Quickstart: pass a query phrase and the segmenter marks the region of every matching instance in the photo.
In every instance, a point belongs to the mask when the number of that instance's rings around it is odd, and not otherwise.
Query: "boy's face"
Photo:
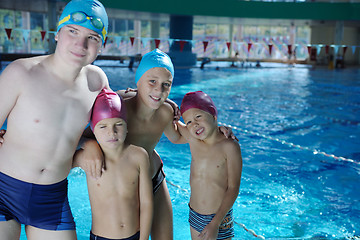
[[[192,108],[184,112],[182,116],[187,128],[192,136],[200,140],[203,140],[210,136],[213,133],[214,129],[217,129],[217,117],[212,115],[209,113],[205,111],[196,108]]]
[[[55,39],[57,42],[56,52],[59,52],[64,58],[68,62],[72,64],[83,66],[87,65],[93,62],[96,58],[98,54],[101,50],[102,43],[102,39],[100,35],[94,31],[84,27],[77,25],[73,24],[69,24],[61,28],[55,37]]]
[[[158,109],[165,101],[169,95],[171,88],[173,79],[171,73],[167,69],[159,67],[155,67],[150,69],[143,74],[137,84],[138,90],[138,95],[144,103],[148,106],[153,109]]]
[[[94,134],[97,140],[102,148],[115,148],[123,144],[125,140],[127,132],[127,124],[123,119],[119,118],[108,118],[102,120],[98,122],[94,128]]]

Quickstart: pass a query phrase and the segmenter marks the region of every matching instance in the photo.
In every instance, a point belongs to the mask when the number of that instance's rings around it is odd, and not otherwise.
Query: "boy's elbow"
[[[167,137],[169,141],[175,144],[179,144],[182,137],[179,132],[178,133],[176,129],[173,129],[169,130],[165,132],[165,136]]]
[[[175,130],[172,134],[169,134],[168,138],[172,143],[177,144],[182,144],[186,143],[186,141],[184,137],[181,133],[179,129]]]
[[[181,137],[179,136],[173,136],[175,137],[170,137],[168,138],[170,141],[171,142],[174,144],[181,144]]]
[[[176,144],[185,144],[188,142],[184,139],[186,138],[183,138],[182,136],[173,141],[169,140],[173,143]]]

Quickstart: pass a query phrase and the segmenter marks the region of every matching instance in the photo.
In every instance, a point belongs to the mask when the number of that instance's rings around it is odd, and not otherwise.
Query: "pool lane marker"
[[[257,238],[264,240],[265,240],[265,237],[261,235],[256,234],[254,230],[246,228],[246,226],[244,224],[236,222],[235,220],[234,222],[235,224],[241,227],[250,234]],[[166,178],[166,182],[175,187],[187,193],[188,195],[189,193],[189,191],[185,189],[184,189],[180,186],[168,180],[168,178]]]
[[[241,227],[246,231],[251,234],[255,237],[261,239],[265,239],[265,237],[261,235],[256,234],[254,230],[246,228],[246,226],[244,224],[236,222],[237,221],[234,221],[237,225]]]
[[[311,149],[308,147],[304,147],[300,145],[289,142],[263,134],[258,133],[253,131],[234,126],[220,122],[219,123],[219,124],[237,130],[250,134],[258,136],[263,138],[268,139],[275,141],[276,141],[285,145],[303,150],[311,151],[314,155],[318,154],[335,159],[340,161],[344,161],[357,164],[360,165],[360,162],[355,161],[355,160],[343,157],[336,156],[333,154],[329,154],[322,151]]]
[[[314,115],[306,113],[301,113],[304,115],[316,118],[317,117],[322,118],[328,121],[330,121],[334,123],[337,123],[349,125],[359,125],[360,127],[360,121],[354,121],[341,119],[325,116],[318,115]]]
[[[189,193],[189,191],[185,189],[184,189],[180,186],[175,184],[167,179],[166,178],[166,182],[175,187],[187,193],[188,195]]]
[[[360,104],[359,103],[349,102],[340,101],[334,100],[325,99],[314,97],[310,97],[309,99],[310,101],[313,100],[318,102],[334,104],[347,105],[349,106],[360,107]]]

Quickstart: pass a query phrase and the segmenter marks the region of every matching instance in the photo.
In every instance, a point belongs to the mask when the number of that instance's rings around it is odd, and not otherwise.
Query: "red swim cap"
[[[120,118],[126,121],[126,109],[123,101],[121,97],[116,93],[108,89],[104,88],[99,94],[96,99],[92,109],[92,113],[90,121],[90,126],[92,130],[93,130],[97,123],[100,121],[104,119],[111,118]]]
[[[214,116],[217,116],[217,110],[215,105],[210,96],[205,93],[201,91],[198,91],[194,92],[190,92],[186,94],[185,95],[182,101],[180,108],[181,115],[188,110],[192,108],[196,108],[207,112]]]

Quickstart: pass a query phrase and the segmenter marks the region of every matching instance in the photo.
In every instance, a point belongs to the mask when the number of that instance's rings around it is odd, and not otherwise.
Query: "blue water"
[[[283,66],[279,68],[241,69],[222,68],[218,70],[209,67],[204,70],[196,69],[176,69],[175,80],[170,97],[179,104],[184,94],[189,91],[202,90],[211,96],[218,108],[220,123],[231,126],[240,143],[244,162],[240,194],[234,205],[235,229],[236,239],[257,239],[250,231],[267,239],[344,239],[360,235],[360,142],[360,69],[333,70],[302,67],[289,68]],[[174,231],[175,239],[190,239],[188,222],[189,180],[190,152],[187,145],[173,145],[164,136],[156,148],[163,159],[174,211]],[[87,194],[85,175],[80,169],[71,171],[69,191],[70,202],[77,226],[78,239],[83,240],[88,239],[91,222],[90,207]],[[111,67],[102,67],[108,76],[112,90],[134,87],[134,73],[127,68]]]

